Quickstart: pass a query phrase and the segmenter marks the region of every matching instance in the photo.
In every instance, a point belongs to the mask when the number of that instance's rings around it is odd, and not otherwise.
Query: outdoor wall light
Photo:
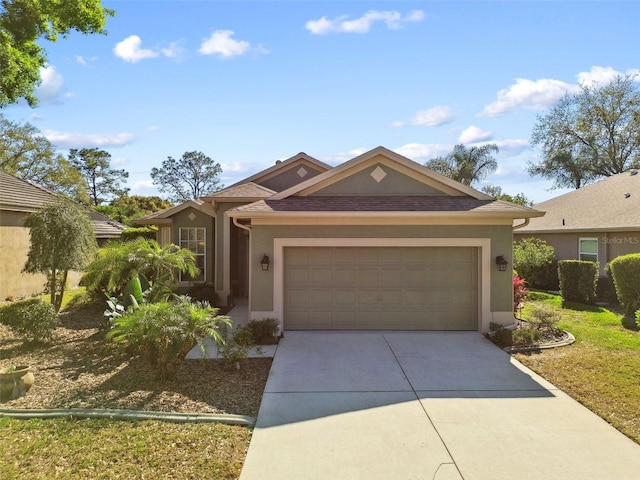
[[[269,270],[270,260],[268,255],[266,254],[265,253],[260,263],[263,271],[267,271]]]
[[[507,266],[509,262],[505,259],[503,255],[500,255],[496,257],[496,264],[499,272],[500,271],[506,271]]]

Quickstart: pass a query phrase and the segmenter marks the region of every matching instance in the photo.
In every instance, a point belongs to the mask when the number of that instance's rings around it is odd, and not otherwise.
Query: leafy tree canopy
[[[37,40],[42,39],[56,42],[59,36],[65,37],[73,30],[86,34],[105,33],[106,18],[115,14],[113,10],[102,7],[100,0],[1,0],[0,5],[0,77],[0,108],[24,98],[31,107],[37,105],[37,99],[34,94],[34,89],[41,82],[40,69],[48,64],[45,50],[37,44]]]
[[[518,193],[517,195],[513,196],[503,192],[501,187],[491,185],[487,185],[482,187],[481,191],[489,195],[498,200],[508,201],[509,202],[525,206],[529,206],[534,205],[532,201],[526,198],[526,196],[522,193]]]
[[[474,182],[482,180],[489,174],[493,173],[497,168],[497,163],[493,155],[499,152],[499,147],[495,144],[487,144],[479,146],[466,147],[464,144],[459,144],[454,147],[452,152],[443,157],[438,157],[426,162],[425,166],[436,172],[451,178],[465,185],[469,186]]]
[[[28,181],[35,183],[75,199],[83,203],[88,203],[88,197],[82,176],[63,156],[55,153],[54,146],[40,132],[36,127],[28,123],[20,124],[8,120],[0,114],[0,168],[6,172]]]
[[[581,90],[577,94],[567,95],[557,102],[547,114],[539,116],[532,133],[531,144],[540,148],[542,157],[538,163],[529,163],[528,172],[554,181],[554,187],[569,187],[578,188],[599,178],[623,172],[640,166],[640,92],[634,83],[637,77],[632,75],[617,76],[607,84],[600,86],[581,86]]]
[[[162,162],[161,168],[153,168],[151,172],[153,183],[158,186],[160,192],[169,194],[171,200],[178,203],[196,199],[216,191],[222,188],[219,176],[222,172],[221,166],[202,152],[192,151],[184,153],[182,157],[177,160],[171,157]]]
[[[31,214],[25,219],[25,226],[29,228],[30,238],[30,247],[26,263],[23,270],[27,273],[44,273],[47,277],[51,302],[58,312],[62,303],[68,270],[82,271],[86,265],[90,262],[97,247],[92,224],[87,212],[79,205],[65,198],[58,198],[54,202]]]
[[[125,195],[111,201],[109,205],[101,205],[94,208],[95,210],[108,216],[111,218],[129,226],[133,225],[132,221],[145,215],[169,208],[174,204],[157,196],[131,196]]]
[[[124,170],[118,170],[110,168],[111,155],[106,151],[95,148],[85,149],[71,149],[69,155],[69,163],[78,170],[84,178],[86,183],[87,192],[91,205],[97,206],[102,204],[110,199],[117,198],[126,194],[128,189],[121,187],[121,183],[127,179],[129,174]]]

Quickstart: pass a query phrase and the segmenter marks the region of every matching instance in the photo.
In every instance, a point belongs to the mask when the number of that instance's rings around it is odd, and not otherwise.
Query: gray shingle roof
[[[595,231],[640,230],[640,175],[627,172],[611,176],[597,182],[533,206],[536,209],[546,211],[546,215],[541,218],[533,218],[527,226],[516,231],[520,233],[576,231]]]
[[[224,198],[234,199],[235,198],[266,198],[276,193],[276,192],[270,189],[252,182],[241,184],[229,187],[205,197],[218,201]]]
[[[233,209],[232,212],[254,213],[301,212],[450,212],[499,213],[512,213],[516,217],[538,213],[529,208],[501,201],[491,200],[482,200],[469,197],[435,196],[425,196],[415,195],[399,196],[392,196],[322,196],[290,197],[278,200],[268,199],[259,201]]]

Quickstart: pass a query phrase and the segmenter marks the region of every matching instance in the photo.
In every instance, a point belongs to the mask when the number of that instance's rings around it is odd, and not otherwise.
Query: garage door
[[[478,330],[478,248],[471,247],[285,247],[284,252],[285,260],[284,283],[284,328],[291,330],[359,329],[368,330]]]

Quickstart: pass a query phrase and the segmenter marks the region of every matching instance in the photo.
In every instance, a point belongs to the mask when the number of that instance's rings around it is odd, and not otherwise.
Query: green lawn
[[[516,358],[551,382],[566,393],[593,411],[635,441],[640,444],[640,332],[627,329],[622,326],[622,314],[614,309],[570,303],[563,305],[562,299],[557,295],[532,292],[530,301],[523,311],[523,317],[527,317],[527,309],[536,304],[550,305],[559,310],[562,316],[559,327],[572,333],[577,339],[572,346],[548,350],[528,355],[518,354]]]

